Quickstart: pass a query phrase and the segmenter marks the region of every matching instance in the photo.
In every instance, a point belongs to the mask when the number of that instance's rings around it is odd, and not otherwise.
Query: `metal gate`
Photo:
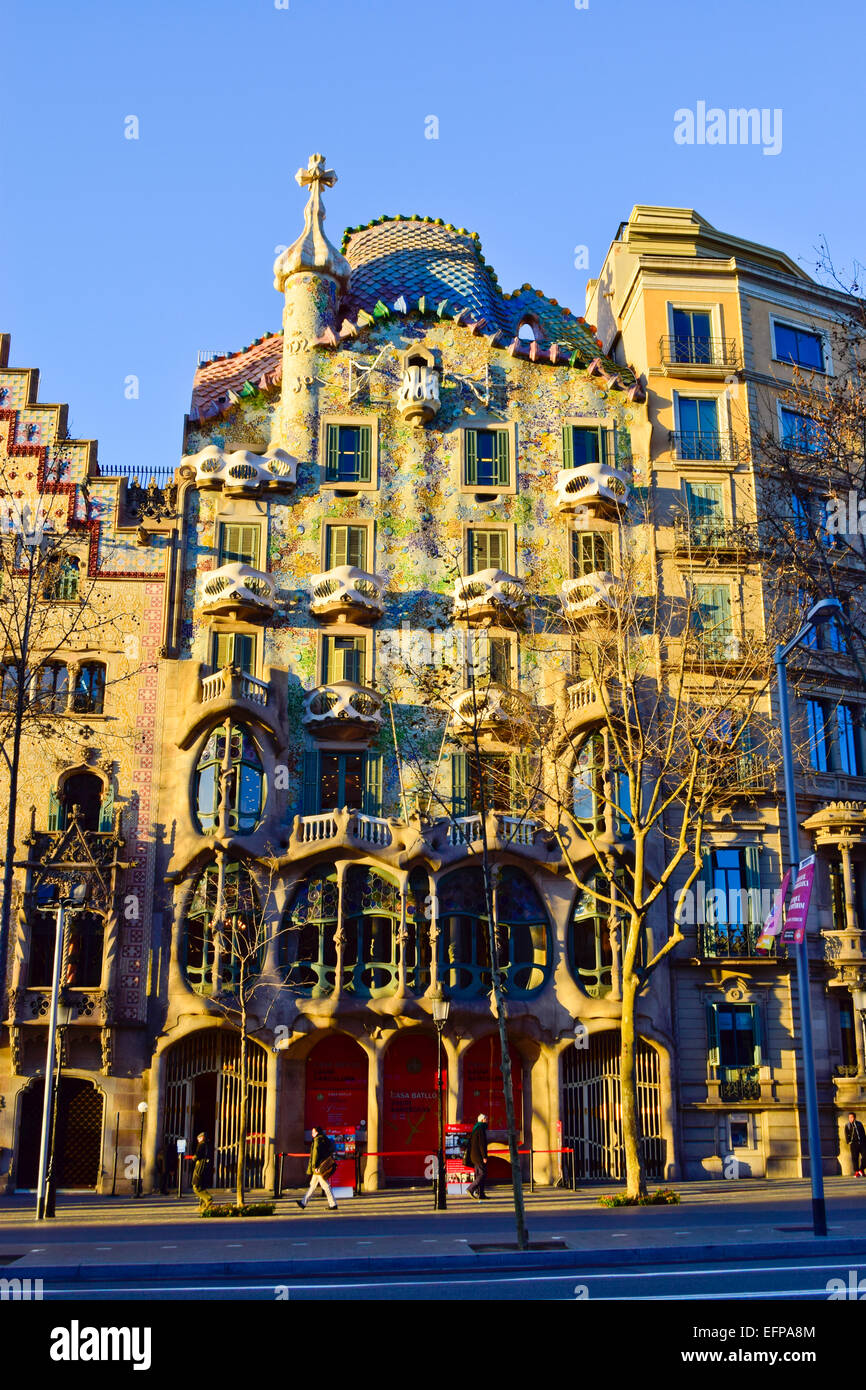
[[[96,1189],[101,1171],[104,1095],[95,1085],[87,1080],[64,1076],[60,1080],[58,1107],[54,1140],[54,1169],[56,1187],[63,1189]],[[16,1184],[20,1190],[36,1188],[41,1141],[44,1083],[40,1077],[21,1094]]]
[[[240,1134],[240,1038],[238,1034],[219,1030],[203,1030],[175,1044],[167,1053],[164,1120],[164,1135],[170,1139],[184,1138],[194,1150],[194,1129],[207,1132],[213,1155],[213,1187],[220,1188],[234,1187],[236,1171],[236,1147]],[[249,1039],[247,1046],[248,1087],[246,1129],[248,1138],[244,1185],[251,1189],[263,1186],[267,1146],[266,1136],[267,1054],[261,1045]]]
[[[568,1048],[563,1057],[561,1111],[564,1146],[574,1148],[575,1180],[586,1182],[623,1179],[625,1171],[621,1132],[620,1033],[616,1030],[591,1036],[588,1049]],[[636,1057],[637,1083],[642,1152],[648,1178],[663,1179],[666,1159],[666,1145],[661,1133],[661,1109],[658,1052],[643,1040],[639,1038]]]

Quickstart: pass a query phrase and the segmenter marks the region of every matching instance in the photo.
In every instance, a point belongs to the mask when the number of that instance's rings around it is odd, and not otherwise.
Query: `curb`
[[[216,1280],[232,1277],[289,1279],[368,1275],[451,1273],[469,1271],[473,1273],[538,1270],[673,1265],[699,1260],[705,1263],[799,1258],[817,1254],[860,1257],[866,1256],[866,1237],[856,1238],[762,1242],[753,1244],[589,1250],[573,1249],[555,1251],[413,1256],[373,1256],[338,1258],[135,1264],[40,1265],[7,1264],[3,1271],[5,1276],[83,1283],[204,1278]]]

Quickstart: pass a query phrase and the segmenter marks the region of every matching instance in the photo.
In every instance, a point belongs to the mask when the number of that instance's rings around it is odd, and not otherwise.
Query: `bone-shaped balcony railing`
[[[629,474],[602,461],[583,463],[580,467],[558,470],[556,488],[557,503],[562,508],[572,508],[580,506],[598,504],[610,509],[618,509],[626,504],[631,480]]]
[[[229,611],[240,608],[266,613],[272,613],[276,605],[274,578],[265,572],[259,571],[242,562],[230,562],[209,573],[202,584],[203,610],[210,612]]]
[[[519,609],[526,597],[524,581],[500,569],[488,568],[458,579],[455,583],[454,596],[455,613],[457,617],[471,617],[485,615],[496,610],[513,613]]]
[[[384,610],[385,580],[380,576],[349,565],[342,565],[312,576],[310,583],[312,596],[311,611],[316,616],[330,616],[340,612],[351,612],[360,617],[368,616],[374,618],[381,616]]]
[[[199,487],[220,487],[230,493],[253,493],[263,488],[274,489],[295,485],[297,474],[297,459],[280,449],[261,455],[242,450],[229,453],[212,445],[181,461],[196,466],[195,482]]]

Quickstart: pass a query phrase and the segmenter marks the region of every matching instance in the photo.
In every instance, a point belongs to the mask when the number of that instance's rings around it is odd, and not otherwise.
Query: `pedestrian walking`
[[[206,1132],[200,1132],[197,1137],[192,1178],[192,1190],[199,1199],[201,1211],[207,1210],[213,1203],[213,1198],[210,1192],[205,1188],[210,1162],[210,1153]]]
[[[845,1126],[844,1136],[850,1152],[854,1177],[863,1177],[866,1166],[866,1131],[862,1122],[857,1119],[854,1112],[849,1112],[848,1121]]]
[[[176,1141],[169,1136],[164,1136],[162,1144],[157,1152],[156,1161],[159,1180],[159,1190],[162,1195],[166,1195],[175,1187],[177,1168],[177,1152]]]
[[[309,1187],[303,1199],[296,1199],[296,1204],[303,1210],[318,1187],[322,1190],[330,1210],[338,1210],[328,1179],[335,1173],[337,1164],[333,1142],[322,1129],[312,1127],[312,1143],[307,1168],[307,1174],[311,1179]]]
[[[478,1114],[477,1121],[471,1132],[468,1147],[468,1160],[474,1170],[474,1180],[467,1190],[469,1195],[476,1200],[484,1200],[488,1198],[484,1190],[488,1157],[488,1145],[487,1114]]]

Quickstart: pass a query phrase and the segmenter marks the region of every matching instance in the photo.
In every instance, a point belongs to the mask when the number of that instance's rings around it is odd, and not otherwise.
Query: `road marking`
[[[159,1248],[166,1249],[175,1249],[179,1247],[175,1244],[169,1244],[167,1245],[163,1245]]]

